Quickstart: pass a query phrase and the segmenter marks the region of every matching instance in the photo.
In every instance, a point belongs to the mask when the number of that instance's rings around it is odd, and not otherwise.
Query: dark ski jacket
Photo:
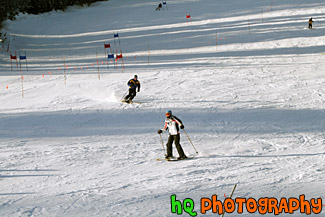
[[[138,92],[140,92],[140,84],[139,80],[132,79],[128,81],[127,85],[128,85],[130,89],[135,90],[138,88]]]
[[[179,133],[179,126],[183,125],[182,124],[182,121],[180,119],[173,115],[172,114],[170,118],[166,118],[165,123],[165,125],[163,129],[162,130],[164,131],[168,130],[170,135],[178,135]]]

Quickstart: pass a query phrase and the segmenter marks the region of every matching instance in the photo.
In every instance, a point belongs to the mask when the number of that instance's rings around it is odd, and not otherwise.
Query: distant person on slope
[[[164,131],[168,130],[169,132],[169,136],[167,144],[166,143],[167,148],[167,152],[166,159],[173,157],[172,150],[172,145],[175,140],[175,145],[179,155],[178,160],[186,159],[187,157],[184,153],[184,152],[180,144],[180,137],[179,128],[184,129],[184,126],[181,120],[175,116],[173,115],[171,110],[170,110],[166,112],[166,116],[164,128],[159,130],[158,129],[158,134],[160,134]]]
[[[161,9],[162,8],[162,4],[160,2],[158,6],[155,10],[156,10],[156,11]]]
[[[313,21],[312,18],[310,18],[308,24],[309,22],[309,24],[308,28],[311,29],[312,29],[312,25]]]
[[[129,80],[127,84],[129,87],[129,93],[128,95],[124,97],[123,102],[130,103],[132,103],[133,98],[136,96],[136,89],[138,93],[139,91],[140,93],[140,83],[138,79],[138,76],[136,75],[134,75],[134,78]]]

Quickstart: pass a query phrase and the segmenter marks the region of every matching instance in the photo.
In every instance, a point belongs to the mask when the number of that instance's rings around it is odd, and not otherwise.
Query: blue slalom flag
[[[108,55],[108,59],[114,59],[114,54],[110,55],[109,53]]]
[[[28,58],[25,56],[20,56],[20,60],[26,60]]]
[[[114,39],[115,37],[119,37],[119,36],[118,32],[117,34],[114,34]]]

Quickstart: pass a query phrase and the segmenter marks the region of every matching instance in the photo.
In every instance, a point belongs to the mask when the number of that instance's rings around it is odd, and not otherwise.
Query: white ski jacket
[[[166,118],[165,123],[165,125],[163,129],[161,130],[166,131],[168,130],[170,135],[178,135],[179,133],[179,126],[183,125],[182,124],[182,121],[175,116],[172,115],[170,118]]]

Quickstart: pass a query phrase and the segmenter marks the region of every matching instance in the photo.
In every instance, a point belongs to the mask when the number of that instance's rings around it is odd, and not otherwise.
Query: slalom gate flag
[[[118,55],[116,55],[116,58],[117,60],[123,58],[122,54]]]
[[[114,59],[114,54],[110,54],[112,55],[108,54],[108,59]]]
[[[20,60],[26,60],[28,58],[25,56],[20,56]]]
[[[192,23],[190,12],[188,15],[186,12],[186,19],[188,24],[188,18]]]
[[[111,47],[110,44],[104,44],[104,48],[110,48]]]
[[[114,34],[114,39],[115,37],[119,37],[119,36],[118,32],[117,34]]]
[[[10,53],[10,58],[13,59],[15,59],[16,61],[17,57],[16,56],[12,56]]]

